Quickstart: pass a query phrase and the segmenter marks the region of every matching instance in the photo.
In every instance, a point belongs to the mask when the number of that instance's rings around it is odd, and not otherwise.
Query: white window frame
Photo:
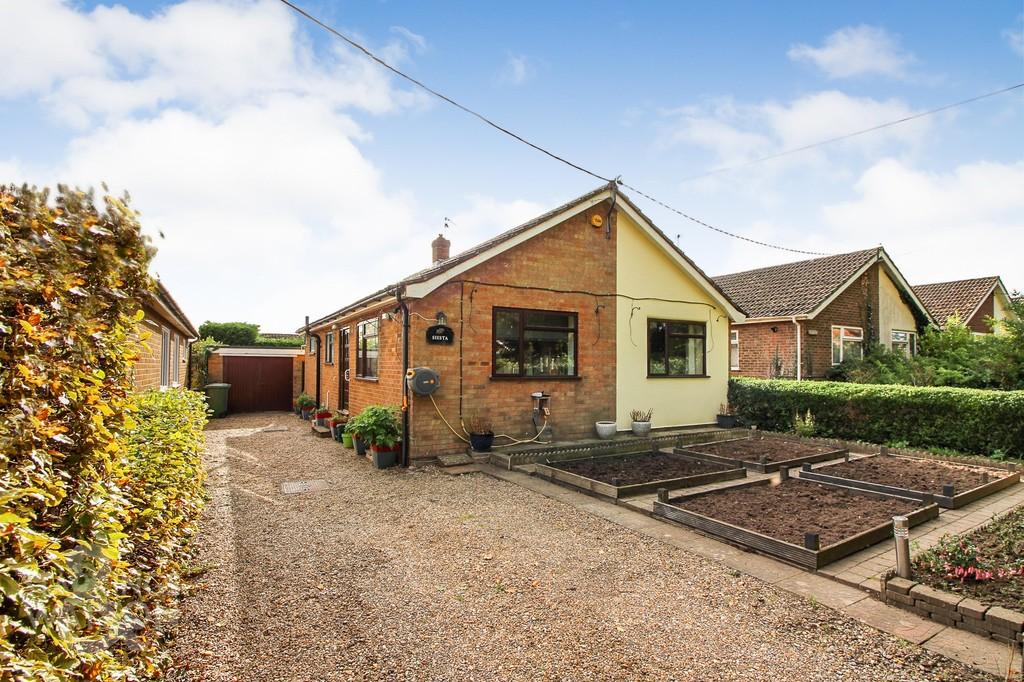
[[[314,355],[316,352],[316,342],[318,338],[311,334],[307,338],[307,355]]]
[[[174,340],[174,361],[172,374],[174,386],[180,386],[181,344],[181,337],[176,334],[173,336]]]
[[[334,332],[330,331],[325,333],[324,340],[324,364],[333,364],[334,360]]]
[[[739,343],[738,330],[730,330],[730,370],[738,371],[740,368]],[[735,347],[735,355],[736,361],[733,365],[732,358],[733,350]]]
[[[160,366],[160,386],[165,387],[169,385],[170,377],[170,347],[171,337],[170,330],[161,326]]]
[[[860,360],[864,355],[864,335],[863,328],[859,327],[838,325],[832,325],[831,329],[832,331],[830,339],[831,346],[832,364],[834,366],[839,364],[845,360],[845,348],[842,341],[855,341],[860,343]],[[837,363],[835,356],[835,336],[837,329],[840,333],[839,354],[839,359]],[[847,332],[852,332],[848,336]]]
[[[908,341],[909,357],[916,357],[918,350],[918,335],[916,331],[893,329],[890,336],[890,348],[894,349],[897,342],[895,338],[896,334],[908,334]]]

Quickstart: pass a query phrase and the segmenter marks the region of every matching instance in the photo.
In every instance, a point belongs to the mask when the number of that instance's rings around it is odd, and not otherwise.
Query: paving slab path
[[[481,473],[452,476],[433,468],[378,471],[334,441],[312,437],[308,426],[290,415],[278,413],[231,417],[215,422],[208,432],[209,504],[172,649],[171,680],[818,680],[989,680],[983,673],[865,625],[830,608],[701,555],[551,497]],[[318,481],[309,492],[282,493],[283,482]]]

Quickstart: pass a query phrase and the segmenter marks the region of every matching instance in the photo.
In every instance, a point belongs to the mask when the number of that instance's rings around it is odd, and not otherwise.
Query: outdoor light
[[[447,319],[446,314],[442,311],[438,311],[436,314],[436,322],[438,325],[445,326],[447,325]]]

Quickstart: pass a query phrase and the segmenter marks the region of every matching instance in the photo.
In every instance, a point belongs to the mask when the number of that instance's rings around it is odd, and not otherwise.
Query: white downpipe
[[[802,381],[802,349],[801,326],[794,315],[792,321],[796,329],[796,381]]]

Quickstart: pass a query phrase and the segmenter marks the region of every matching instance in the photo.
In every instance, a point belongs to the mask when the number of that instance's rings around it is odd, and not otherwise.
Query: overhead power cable
[[[647,199],[696,224],[724,235],[764,247],[801,254],[822,256],[830,254],[786,247],[750,238],[719,228],[679,210],[624,182],[617,178],[613,180],[565,158],[527,139],[446,95],[432,88],[389,63],[358,42],[340,32],[289,0],[279,1],[306,19],[348,44],[385,69],[435,97],[476,118],[485,124],[551,158],[587,175],[607,183],[616,183],[626,187]],[[749,162],[745,165],[825,144],[893,125],[1006,92],[1024,86],[1022,83],[1014,86],[901,119],[836,138]],[[730,170],[724,168],[710,171],[705,175]],[[684,180],[691,180],[701,176],[693,176]]]
[[[1014,85],[925,111],[920,112],[870,127],[783,151],[749,160],[739,164],[720,167],[692,176],[684,177],[680,182],[686,182],[726,172],[745,168],[753,165],[848,139],[904,123],[1005,93],[1024,87],[1024,83],[1019,83]]]

